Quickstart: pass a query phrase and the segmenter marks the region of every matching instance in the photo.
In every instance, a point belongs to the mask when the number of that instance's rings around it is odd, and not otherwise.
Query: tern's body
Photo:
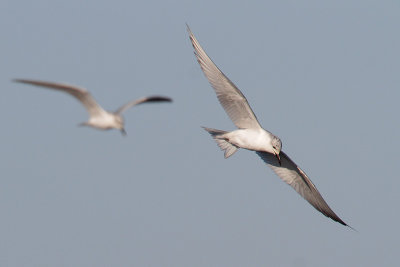
[[[171,98],[160,96],[150,96],[131,101],[122,106],[114,112],[110,112],[103,109],[95,100],[88,91],[82,88],[66,84],[42,81],[19,79],[15,79],[16,82],[34,85],[56,90],[62,91],[71,95],[81,102],[82,104],[87,110],[90,116],[88,121],[80,124],[80,125],[87,126],[103,130],[114,129],[118,129],[125,135],[124,120],[121,114],[128,109],[136,105],[148,102],[171,102]]]
[[[116,129],[120,129],[120,127],[124,125],[122,116],[114,114],[110,112],[105,112],[101,114],[98,114],[100,115],[90,117],[88,121],[84,123],[82,123],[82,125],[86,125],[95,128],[103,130]]]
[[[282,144],[279,138],[268,131],[262,128],[243,93],[234,85],[213,62],[204,51],[188,26],[188,30],[198,63],[206,77],[215,91],[218,99],[224,109],[233,122],[240,129],[229,132],[210,128],[204,128],[210,133],[221,149],[225,151],[225,158],[228,158],[236,152],[238,148],[242,148],[254,151],[266,162],[281,179],[291,186],[316,209],[326,216],[346,226],[348,225],[335,214],[322,197],[315,186],[304,172],[281,150]]]
[[[267,152],[273,154],[274,152],[271,145],[271,133],[261,128],[255,129],[240,129],[228,132],[220,136],[222,138],[226,138],[227,141],[233,145],[242,148],[255,151],[260,151]]]

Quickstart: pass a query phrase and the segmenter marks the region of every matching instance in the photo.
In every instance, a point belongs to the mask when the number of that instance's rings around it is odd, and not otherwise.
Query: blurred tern
[[[82,88],[66,84],[42,81],[21,79],[15,79],[14,82],[29,84],[61,91],[65,92],[71,95],[81,102],[88,112],[90,117],[88,121],[78,125],[83,126],[88,126],[99,129],[106,130],[114,128],[120,130],[123,135],[127,135],[124,126],[124,120],[122,116],[123,112],[132,107],[139,104],[151,102],[172,102],[172,99],[164,96],[150,96],[131,101],[123,105],[114,112],[109,112],[105,110],[99,105],[88,91]]]
[[[218,99],[220,103],[232,121],[239,129],[230,132],[208,128],[203,128],[210,133],[221,149],[225,151],[225,159],[236,153],[237,149],[242,148],[254,151],[263,159],[282,180],[292,187],[306,200],[316,209],[326,216],[343,225],[349,226],[335,214],[325,201],[315,186],[304,172],[281,150],[282,146],[281,140],[276,136],[261,127],[247,100],[240,90],[235,85],[213,62],[204,51],[188,26],[187,28],[197,61],[206,77],[215,91]]]

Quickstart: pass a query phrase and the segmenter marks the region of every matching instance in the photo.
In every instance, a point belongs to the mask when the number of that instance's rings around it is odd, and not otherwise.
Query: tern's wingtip
[[[358,233],[360,232],[356,229],[347,224],[345,225],[350,228],[352,230]]]
[[[336,221],[344,226],[348,227],[349,228],[354,231],[359,232],[357,230],[343,221],[339,219],[340,220],[334,220]]]
[[[188,24],[186,22],[186,28],[188,33],[190,37],[191,39],[193,35],[194,36]]]

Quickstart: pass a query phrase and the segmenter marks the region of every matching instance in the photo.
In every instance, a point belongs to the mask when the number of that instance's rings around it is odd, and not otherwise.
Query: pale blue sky
[[[398,172],[400,141],[399,112],[400,86],[400,3],[396,1],[182,1],[20,1],[2,0],[0,4],[0,89],[0,119],[3,126],[0,132],[0,266],[398,266],[400,182]],[[235,127],[219,104],[213,91],[196,62],[184,23],[189,25],[203,47],[213,60],[244,93],[262,125],[282,139],[284,151],[305,170],[335,212],[359,232],[353,231],[321,215],[274,174],[253,152],[241,150],[227,160],[212,139],[200,126],[231,130]],[[76,126],[88,117],[78,102],[65,94],[10,82],[14,78],[29,78],[70,83],[88,88],[103,107],[112,110],[128,100],[151,94],[167,95],[175,99],[173,104],[143,105],[125,113],[127,136],[123,138],[118,131],[103,132]]]

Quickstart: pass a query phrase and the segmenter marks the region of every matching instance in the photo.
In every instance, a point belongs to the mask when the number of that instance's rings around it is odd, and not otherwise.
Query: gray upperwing
[[[213,62],[204,51],[191,31],[189,27],[187,27],[193,47],[195,51],[195,54],[203,72],[214,89],[221,104],[230,118],[238,128],[261,128],[259,123],[247,100],[240,90],[224,74]]]
[[[82,88],[75,86],[67,84],[50,82],[44,81],[33,80],[23,79],[16,79],[13,81],[20,83],[28,84],[41,87],[52,89],[65,92],[73,96],[81,102],[87,110],[90,116],[96,116],[100,115],[106,111],[98,104],[88,91]]]
[[[292,187],[305,199],[315,208],[323,214],[328,217],[342,224],[343,225],[348,226],[345,222],[340,219],[332,210],[325,201],[315,186],[308,177],[285,153],[281,151],[280,153],[281,165],[279,163],[274,154],[263,152],[256,152],[272,169],[281,179]]]
[[[121,115],[123,112],[136,105],[148,102],[172,102],[172,99],[168,97],[160,96],[147,96],[149,97],[145,97],[135,100],[131,101],[125,104],[119,108],[114,112],[114,114]]]

